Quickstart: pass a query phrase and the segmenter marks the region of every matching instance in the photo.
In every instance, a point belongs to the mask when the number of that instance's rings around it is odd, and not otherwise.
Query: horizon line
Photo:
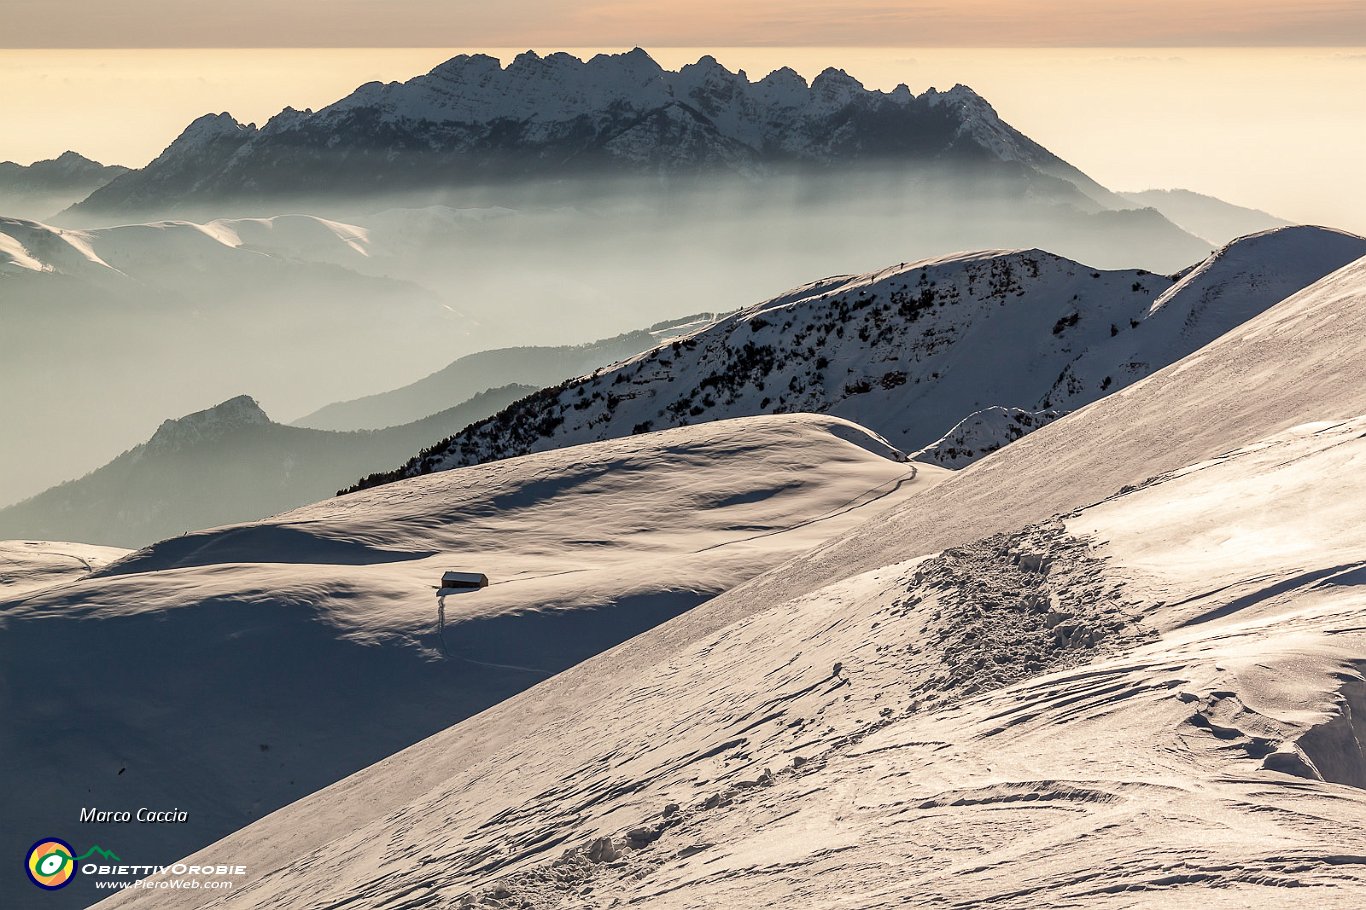
[[[992,44],[970,45],[946,44],[912,44],[786,43],[694,43],[682,44],[638,43],[634,44],[592,43],[555,45],[566,50],[631,48],[675,50],[688,50],[712,47],[722,49],[840,49],[863,50],[941,50],[990,51],[1013,50],[1198,50],[1221,51],[1246,50],[1332,50],[1355,51],[1366,50],[1366,44],[1185,44],[1175,43],[1153,44]],[[128,46],[118,45],[67,45],[63,46],[31,45],[9,46],[0,44],[0,51],[120,51],[285,50],[442,50],[480,47],[501,50],[527,46],[495,43],[484,43],[475,45],[409,44],[329,45],[167,45]],[[552,45],[537,44],[526,48],[548,47]]]

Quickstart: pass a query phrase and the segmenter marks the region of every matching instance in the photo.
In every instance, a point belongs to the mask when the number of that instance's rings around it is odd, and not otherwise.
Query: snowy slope
[[[31,591],[76,581],[92,572],[128,554],[128,550],[74,543],[30,540],[0,540],[0,598],[11,598]]]
[[[284,426],[270,420],[254,399],[244,395],[161,425],[148,441],[135,447],[95,471],[0,510],[0,538],[35,537],[137,547],[190,530],[258,519],[325,498],[359,474],[387,465],[427,441],[450,434],[534,391],[530,386],[509,385],[491,389],[421,419],[376,431],[336,432]]]
[[[1366,238],[1326,228],[1299,226],[1274,229],[1234,240],[1187,274],[1153,303],[1132,332],[1122,332],[1093,346],[1067,367],[1041,405],[1071,410],[1126,386],[1191,353],[1328,274],[1366,255]]]
[[[1028,406],[1043,397],[1068,363],[1144,312],[1173,282],[1139,270],[1104,272],[1040,251],[987,252],[900,265],[867,275],[835,277],[787,292],[606,370],[549,389],[425,452],[394,476],[412,475],[594,440],[748,414],[810,411],[834,413],[872,428],[903,449],[914,450],[933,442],[969,413],[994,405]]]
[[[533,396],[425,451],[397,471],[365,480],[370,483],[596,439],[753,413],[802,411],[831,412],[872,428],[909,452],[933,445],[969,415],[990,407],[1071,410],[1091,402],[1179,359],[1346,263],[1366,254],[1366,239],[1326,228],[1285,228],[1235,241],[1177,281],[1140,270],[1100,271],[1041,251],[973,253],[902,265],[867,275],[826,279],[754,306],[624,363]]]
[[[68,829],[80,805],[142,805],[186,810],[190,821],[176,825],[83,825],[70,836],[97,840],[126,859],[172,860],[709,598],[911,496],[949,472],[900,462],[884,441],[838,418],[793,415],[716,423],[705,428],[622,440],[431,477],[301,509],[272,520],[177,537],[138,552],[79,582],[0,601],[0,695],[6,730],[0,772],[26,780],[2,795],[4,851],[26,850],[35,830]],[[444,644],[437,634],[434,586],[444,570],[463,567],[488,573],[494,583],[477,595],[447,598]],[[84,906],[93,896],[76,885],[44,902],[54,907]],[[0,876],[4,904],[31,899],[28,882]]]
[[[969,907],[1359,906],[1366,895],[1362,728],[1366,535],[1358,515],[1366,486],[1366,315],[1366,262],[1333,274],[1192,356],[955,474],[837,540],[248,828],[196,856],[251,864],[250,883],[214,900],[214,907],[579,906],[943,905]],[[107,907],[196,907],[196,895],[148,891],[111,899]]]
[[[202,224],[183,221],[166,221],[77,231],[12,217],[0,217],[0,249],[9,250],[10,268],[75,275],[88,274],[92,266],[144,278],[152,266],[169,264],[205,268],[222,263],[241,263],[247,260],[242,253],[279,259],[355,266],[370,256],[366,229],[307,215],[285,215],[268,218],[221,219]]]

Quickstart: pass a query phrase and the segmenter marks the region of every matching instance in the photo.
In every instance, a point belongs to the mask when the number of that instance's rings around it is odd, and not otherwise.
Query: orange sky
[[[0,46],[14,48],[117,47],[368,47],[561,45],[726,46],[907,46],[930,47],[1341,46],[1366,44],[1366,3],[1361,0],[881,0],[497,0],[233,0],[219,3],[194,0],[4,0]]]

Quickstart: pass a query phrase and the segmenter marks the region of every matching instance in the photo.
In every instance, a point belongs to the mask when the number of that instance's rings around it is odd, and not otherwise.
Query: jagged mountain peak
[[[860,99],[890,99],[904,104],[916,98],[904,84],[889,93],[871,90],[843,69],[829,66],[809,83],[789,67],[779,68],[755,83],[743,70],[732,72],[709,53],[675,71],[664,69],[642,48],[623,53],[599,54],[585,60],[563,51],[542,56],[531,49],[518,54],[505,68],[499,59],[483,54],[459,55],[404,83],[369,83],[321,112],[332,116],[374,107],[384,119],[470,123],[523,119],[554,122],[585,115],[599,116],[616,106],[639,114],[679,101],[701,107],[710,116],[721,115],[716,126],[730,138],[749,142],[757,137],[734,120],[766,120],[769,106],[777,109],[806,108],[813,116],[826,116]],[[981,98],[961,85],[941,95],[932,90],[924,97],[962,104]],[[714,97],[719,93],[741,110],[719,110]]]
[[[640,74],[657,74],[665,72],[662,68],[644,48],[637,46],[628,51],[621,53],[602,53],[595,55],[586,62],[588,66],[612,66],[622,71]]]
[[[239,395],[212,407],[175,419],[169,419],[162,423],[147,445],[150,448],[176,447],[215,440],[249,427],[267,426],[271,424],[271,420],[254,398],[248,395]]]
[[[190,123],[174,142],[180,143],[193,144],[224,138],[236,138],[255,131],[255,125],[241,123],[227,111],[215,114],[211,113],[200,116]]]
[[[686,95],[701,89],[715,90],[720,89],[736,90],[751,84],[747,74],[743,69],[733,72],[723,65],[713,55],[704,55],[696,62],[683,65],[672,78],[675,91]]]
[[[849,98],[866,90],[863,84],[844,70],[836,67],[828,67],[823,70],[812,80],[811,89],[819,96],[836,96],[842,98]]]
[[[522,179],[558,179],[612,173],[658,176],[707,172],[753,179],[812,167],[821,172],[858,163],[932,169],[966,167],[1013,184],[1008,196],[1022,191],[1085,211],[1112,206],[1109,192],[1005,123],[979,95],[962,85],[916,97],[903,83],[890,92],[867,88],[846,70],[829,66],[809,82],[789,67],[778,68],[756,82],[707,55],[674,71],[665,69],[640,47],[624,53],[594,55],[585,61],[568,53],[521,52],[506,65],[487,54],[458,55],[405,82],[369,83],[315,113],[284,110],[259,130],[222,113],[199,118],[148,168],[119,178],[77,207],[77,211],[135,208],[144,213],[233,197],[410,191]]]

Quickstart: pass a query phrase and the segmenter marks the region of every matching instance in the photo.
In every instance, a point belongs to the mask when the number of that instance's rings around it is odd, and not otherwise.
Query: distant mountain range
[[[836,277],[790,291],[605,370],[540,392],[426,450],[395,471],[365,478],[356,489],[412,476],[586,442],[750,414],[809,411],[836,414],[874,429],[906,452],[932,446],[969,415],[990,407],[1072,410],[1117,391],[1181,358],[1334,270],[1366,254],[1366,238],[1321,228],[1286,228],[1236,241],[1178,279],[1140,271],[1100,271],[1042,251],[973,253],[899,266],[866,275]],[[1018,421],[991,421],[1008,438],[984,441],[978,428],[972,450],[983,454],[1020,435]]]
[[[77,540],[94,544],[136,547],[192,530],[263,517],[328,497],[338,485],[365,471],[390,463],[432,439],[457,430],[496,411],[534,390],[527,386],[509,385],[479,393],[465,402],[413,422],[377,431],[333,432],[280,425],[270,420],[253,398],[241,396],[183,418],[165,421],[150,439],[81,479],[62,484],[0,511],[0,539]]]
[[[159,222],[85,231],[57,228],[37,222],[0,217],[0,423],[6,438],[24,439],[23,445],[0,445],[0,506],[94,469],[148,436],[166,417],[186,413],[252,388],[274,409],[294,417],[328,401],[391,386],[397,377],[413,379],[477,347],[478,323],[428,289],[395,277],[360,273],[368,261],[367,249],[352,227],[303,215],[207,223]]]
[[[542,388],[612,364],[714,320],[716,314],[701,314],[582,345],[498,349],[468,355],[415,383],[386,393],[328,406],[287,426],[271,421],[253,398],[241,396],[176,420],[166,420],[147,443],[136,446],[94,472],[0,510],[0,537],[77,540],[137,547],[158,538],[233,521],[257,519],[329,496],[361,474],[390,466],[421,447],[457,431]],[[29,456],[41,456],[41,450],[26,450]]]
[[[419,419],[447,407],[450,401],[462,401],[491,387],[516,384],[538,389],[612,364],[655,346],[662,340],[712,322],[718,314],[703,314],[662,322],[644,329],[581,345],[535,346],[487,350],[463,356],[444,368],[407,386],[354,400],[330,404],[291,423],[296,426],[328,430],[378,429]]]
[[[1238,237],[1291,225],[1290,222],[1260,210],[1234,205],[1214,197],[1181,189],[1165,189],[1121,193],[1122,197],[1140,207],[1150,207],[1159,211],[1169,220],[1190,233],[1220,245]]]
[[[997,165],[1055,195],[1089,197],[1091,207],[1123,208],[1116,196],[1001,120],[987,102],[966,86],[915,96],[903,84],[890,93],[870,90],[841,70],[828,68],[809,83],[788,67],[753,82],[707,56],[674,72],[663,69],[640,48],[624,54],[601,54],[585,61],[564,53],[522,53],[506,67],[487,55],[460,55],[405,83],[371,83],[317,112],[286,109],[259,128],[222,113],[198,118],[153,163],[102,188],[76,208],[80,212],[136,209],[165,203],[324,194],[363,195],[514,179],[553,179],[599,173],[652,175],[706,172],[756,176],[791,167],[839,168],[880,162],[949,164],[970,171]]]
[[[459,207],[501,205],[519,209],[569,207],[612,212],[614,224],[640,218],[640,205],[669,214],[708,211],[757,220],[799,209],[817,231],[849,216],[889,218],[915,247],[911,255],[1033,243],[1111,266],[1121,252],[1140,249],[1157,268],[1175,268],[1209,252],[1208,240],[1174,225],[1157,210],[1114,193],[1004,121],[989,103],[966,85],[914,95],[904,84],[889,92],[868,89],[843,70],[828,68],[809,82],[785,66],[755,81],[707,56],[676,71],[665,70],[640,48],[581,60],[567,53],[522,53],[506,66],[484,54],[458,56],[404,83],[370,83],[318,111],[286,109],[261,126],[241,123],[225,112],[195,119],[151,164],[111,181],[61,216],[63,224],[94,224],[170,217],[209,218],[287,210],[319,212],[355,220],[359,209],[448,202]]]
[[[80,201],[97,189],[129,171],[128,167],[101,164],[72,151],[68,151],[54,159],[38,161],[26,166],[10,161],[0,162],[0,215],[21,218],[42,219],[51,216]]]

